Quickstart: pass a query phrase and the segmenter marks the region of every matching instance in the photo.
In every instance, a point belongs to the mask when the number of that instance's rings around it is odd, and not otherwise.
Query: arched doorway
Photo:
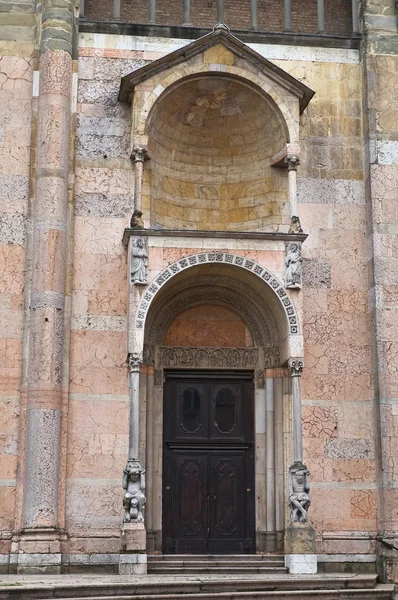
[[[275,287],[278,282],[279,294],[285,294],[280,283],[270,275],[274,287],[267,282],[268,271],[260,266],[257,273],[227,263],[211,264],[212,253],[205,253],[206,263],[183,270],[171,277],[160,275],[147,290],[155,292],[150,301],[143,299],[145,307],[144,362],[152,362],[154,370],[152,396],[146,398],[146,458],[148,507],[147,512],[149,549],[170,553],[240,553],[279,549],[285,523],[284,474],[291,460],[290,390],[287,369],[283,368],[291,335],[289,327],[297,327],[297,321],[289,323],[285,309],[293,309],[291,320],[296,319],[293,304],[285,308]],[[223,492],[230,502],[223,502]]]

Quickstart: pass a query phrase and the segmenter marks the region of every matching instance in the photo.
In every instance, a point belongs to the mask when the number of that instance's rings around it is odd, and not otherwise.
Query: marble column
[[[135,166],[135,176],[134,199],[134,212],[138,211],[142,213],[142,188],[143,172],[144,162],[147,151],[146,147],[141,147],[135,146],[131,155],[131,157]]]
[[[22,521],[25,534],[33,544],[31,550],[28,544],[24,552],[58,554],[57,532],[59,521],[60,457],[65,300],[67,240],[67,214],[72,85],[72,40],[75,16],[73,1],[66,0],[61,4],[55,0],[46,0],[43,4],[41,30],[39,87],[36,198],[33,217],[32,270],[32,289],[30,303],[30,323],[26,401],[26,434]],[[52,534],[54,543],[49,543]]]
[[[119,562],[119,573],[123,575],[130,575],[145,574],[147,570],[146,533],[144,522],[144,512],[146,500],[145,470],[142,468],[139,457],[140,408],[140,369],[142,362],[142,354],[130,353],[128,356],[130,400],[129,441],[128,461],[123,473],[123,479],[124,497],[123,501],[124,513],[123,525],[121,533],[121,550]]]
[[[303,360],[299,358],[289,359],[288,366],[292,380],[293,415],[293,459],[295,464],[303,462],[302,424],[301,392],[301,376],[303,368]]]
[[[299,157],[295,155],[288,155],[285,159],[285,163],[287,164],[288,172],[288,185],[289,195],[290,217],[297,216],[297,168],[300,163]]]

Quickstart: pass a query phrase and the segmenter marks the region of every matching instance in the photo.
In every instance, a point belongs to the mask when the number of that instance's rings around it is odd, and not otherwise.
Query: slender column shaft
[[[284,0],[284,27],[286,32],[292,31],[292,21],[291,4],[291,0]]]
[[[318,33],[320,34],[324,33],[325,29],[324,8],[324,0],[317,0],[317,7],[318,27]]]
[[[283,462],[284,458],[283,429],[283,378],[280,376],[274,378],[274,411],[275,433],[275,441],[274,445],[275,449],[275,525],[276,531],[282,531],[284,520],[284,496],[283,492],[284,472],[284,467]]]
[[[23,523],[26,528],[38,527],[57,528],[59,524],[59,493],[62,385],[63,361],[67,236],[67,213],[72,76],[72,41],[71,24],[74,18],[74,7],[72,1],[59,2],[48,0],[44,5],[42,16],[42,39],[40,51],[40,77],[39,84],[36,199],[33,217],[32,270],[32,290],[30,308],[29,361],[27,384],[27,405]]]
[[[148,367],[147,384],[147,411],[146,434],[146,479],[147,491],[148,509],[146,515],[146,522],[147,530],[152,531],[153,527],[153,504],[152,500],[153,486],[153,423],[154,413],[153,409],[154,395],[154,378],[153,367]]]
[[[353,33],[359,33],[359,17],[358,4],[358,0],[352,0],[352,23]]]
[[[302,418],[301,395],[301,374],[303,366],[302,360],[298,359],[294,359],[289,364],[289,368],[291,373],[292,379],[293,414],[293,453],[294,463],[298,462],[302,463],[303,459],[302,428]]]
[[[139,390],[140,374],[138,370],[130,372],[130,412],[129,435],[129,461],[138,460],[139,448]]]
[[[85,16],[85,0],[80,0],[80,5],[79,14],[80,18],[84,18]]]
[[[113,5],[113,19],[116,20],[120,20],[121,14],[121,0],[114,0]]]
[[[217,22],[225,21],[224,20],[224,0],[217,0]]]
[[[251,23],[250,27],[253,31],[258,29],[258,15],[257,4],[257,0],[250,0],[251,21]]]
[[[183,0],[183,26],[191,26],[191,0]]]
[[[143,172],[145,156],[147,149],[140,147],[134,147],[132,155],[132,158],[135,164],[135,176],[134,199],[134,211],[142,211],[142,188]]]
[[[289,156],[284,160],[287,164],[288,168],[288,184],[289,198],[290,212],[291,216],[297,216],[297,167],[299,163],[299,158],[296,156]]]
[[[151,24],[155,24],[156,22],[156,0],[148,0],[148,23]]]
[[[274,445],[274,382],[273,377],[266,376],[266,429],[267,433],[266,438],[266,498],[267,502],[266,523],[266,527],[267,531],[275,531],[275,478]]]

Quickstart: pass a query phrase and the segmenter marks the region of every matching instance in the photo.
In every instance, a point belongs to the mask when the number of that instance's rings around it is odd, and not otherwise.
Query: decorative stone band
[[[173,263],[167,267],[154,279],[145,292],[139,304],[136,317],[135,324],[135,329],[144,329],[145,322],[148,311],[152,301],[163,285],[173,277],[188,268],[199,265],[209,263],[222,263],[232,265],[249,271],[264,281],[271,289],[277,297],[286,315],[289,326],[289,334],[295,334],[299,333],[298,320],[295,308],[282,283],[269,270],[257,263],[244,257],[226,252],[205,252],[198,254],[188,256]]]

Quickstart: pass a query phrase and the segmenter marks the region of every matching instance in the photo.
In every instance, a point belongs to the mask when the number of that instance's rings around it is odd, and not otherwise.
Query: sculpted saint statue
[[[123,505],[125,510],[124,522],[144,522],[144,515],[143,513],[146,501],[145,492],[145,472],[137,461],[129,461],[123,472],[123,479],[122,484],[124,489],[126,490],[123,501]]]
[[[148,253],[145,246],[145,242],[143,238],[139,238],[134,241],[132,245],[131,256],[131,283],[146,283],[146,261],[148,257]]]
[[[285,280],[286,287],[295,287],[301,285],[302,266],[302,262],[301,251],[299,244],[295,243],[289,243],[287,250],[287,254],[285,260],[286,269]]]
[[[292,467],[289,472],[289,503],[291,511],[291,518],[292,522],[308,522],[308,509],[311,503],[309,492],[310,492],[309,481],[309,472],[303,465],[303,468],[298,468]]]

